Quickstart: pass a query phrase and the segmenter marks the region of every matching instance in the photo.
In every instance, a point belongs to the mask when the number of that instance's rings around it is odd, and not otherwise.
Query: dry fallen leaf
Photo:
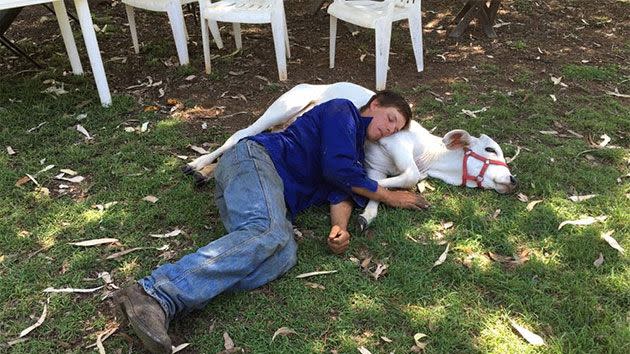
[[[492,219],[496,220],[500,214],[501,213],[501,209],[496,209],[491,217]]]
[[[152,195],[149,195],[145,197],[144,196],[143,200],[151,203],[155,203],[160,199]]]
[[[99,290],[105,286],[98,286],[100,287],[92,288],[84,288],[86,289],[78,288],[57,288],[49,287],[43,290],[42,292],[47,293],[91,293],[96,291]]]
[[[90,140],[94,138],[89,134],[89,133],[82,125],[78,124],[75,127],[77,131],[78,131],[85,136],[87,140]]]
[[[618,89],[615,89],[615,91],[606,91],[605,93],[609,95],[611,95],[617,97],[626,98],[630,98],[630,95],[626,94],[623,94],[619,93]]]
[[[516,146],[517,149],[514,156],[510,158],[511,157],[508,157],[504,160],[506,160],[506,163],[510,164],[512,162],[518,157],[521,151],[521,150],[520,146]]]
[[[526,208],[529,211],[533,210],[534,207],[539,203],[543,201],[544,200],[535,200],[528,203],[528,204]]]
[[[591,194],[587,195],[574,195],[569,197],[570,200],[574,202],[579,202],[587,200],[592,198],[598,195],[599,194]]]
[[[455,224],[451,221],[447,221],[449,222],[441,222],[441,228],[442,230],[446,230],[452,227]]]
[[[599,256],[593,263],[595,267],[600,267],[604,262],[604,258],[602,253],[600,251]]]
[[[60,169],[60,173],[61,172],[65,174],[67,174],[71,176],[76,176],[78,173],[76,171],[69,169]]]
[[[172,346],[172,350],[171,353],[173,354],[178,352],[182,350],[190,345],[190,343],[183,343],[177,346]]]
[[[185,80],[187,81],[191,81],[196,78],[196,75],[190,75],[186,77]]]
[[[561,81],[562,77],[557,77],[559,78],[552,76],[551,75],[551,80],[555,86],[556,85],[557,85],[561,83]]]
[[[357,350],[362,354],[371,354],[371,352],[366,348],[362,346],[360,347],[358,347]]]
[[[427,343],[419,341],[422,339],[426,337],[427,337],[427,335],[423,333],[416,333],[414,336],[414,338],[415,346],[421,350],[422,350],[426,347]]]
[[[189,145],[190,149],[198,153],[203,154],[207,154],[210,152],[200,147],[195,146],[193,145]]]
[[[317,283],[309,282],[305,282],[305,285],[311,288],[316,289],[325,290],[326,288],[322,285]]]
[[[118,242],[119,240],[115,238],[98,238],[100,239],[95,239],[77,242],[72,242],[68,244],[72,245],[85,247],[94,246],[105,244],[108,244]]]
[[[541,337],[525,328],[519,325],[514,321],[510,319],[510,322],[513,328],[517,330],[522,337],[529,343],[536,346],[540,346],[545,345],[544,341]]]
[[[546,135],[558,135],[558,132],[554,130],[549,130],[547,131],[539,131],[541,134]]]
[[[522,193],[518,193],[517,196],[518,200],[525,203],[529,201],[529,197],[526,195]]]
[[[417,184],[417,188],[419,193],[424,193],[427,191],[425,190],[435,191],[435,187],[434,187],[426,180],[422,180]]]
[[[116,201],[112,201],[114,202],[109,202],[105,204],[100,204],[92,205],[92,207],[97,209],[102,212],[103,211],[108,209],[117,204],[119,203]]]
[[[608,217],[609,216],[603,216],[593,217],[589,216],[587,217],[582,219],[576,220],[570,220],[561,222],[558,228],[559,231],[562,227],[563,227],[568,224],[573,225],[577,225],[581,226],[590,225],[597,222],[601,222],[605,221]]]
[[[604,140],[598,143],[598,146],[601,147],[605,147],[611,140],[611,138],[606,134],[604,134],[599,137]]]
[[[118,325],[114,327],[100,333],[97,335],[97,339],[95,345],[98,349],[99,350],[99,354],[107,354],[103,345],[103,341],[106,339],[118,329]]]
[[[275,340],[276,336],[280,335],[287,336],[291,334],[298,334],[294,330],[288,327],[282,327],[275,331],[275,332],[272,337],[272,342]]]
[[[383,336],[380,336],[380,338],[384,341],[388,343],[392,343],[393,341],[387,337]]]
[[[18,187],[19,187],[25,184],[32,179],[29,178],[29,176],[24,176],[22,177],[16,181],[15,186]]]
[[[298,279],[310,277],[314,276],[330,274],[335,273],[338,271],[336,270],[333,270],[329,271],[318,271],[306,273],[301,274],[296,276]]]
[[[492,260],[499,263],[509,269],[513,269],[517,266],[521,265],[528,261],[530,257],[530,251],[526,248],[522,248],[513,256],[506,256],[491,252],[488,252],[488,257]]]
[[[623,254],[624,254],[624,249],[616,240],[616,239],[611,236],[614,232],[614,230],[611,230],[601,234],[601,238],[605,240],[611,247]]]
[[[442,264],[443,264],[447,257],[450,245],[450,243],[448,243],[446,248],[444,252],[439,256],[438,260],[436,260],[432,267],[433,268]]]
[[[19,338],[21,338],[25,336],[33,330],[38,327],[43,323],[46,318],[47,312],[47,306],[49,302],[50,298],[47,298],[46,304],[44,304],[44,308],[42,313],[36,323],[32,325],[25,329],[20,333]]]
[[[227,351],[228,350],[234,349],[235,346],[233,341],[227,332],[225,332],[223,333],[224,343],[224,347]]]
[[[177,228],[172,231],[165,234],[152,234],[149,236],[156,238],[166,238],[173,237],[177,236],[183,232],[183,231],[178,228]]]
[[[383,275],[386,274],[386,271],[389,265],[378,262],[380,263],[377,263],[376,268],[371,274],[374,279],[377,280]]]
[[[64,173],[60,173],[60,174],[55,176],[54,179],[67,181],[73,183],[78,183],[82,182],[85,178],[82,176],[75,176],[71,178],[66,177],[65,178]]]

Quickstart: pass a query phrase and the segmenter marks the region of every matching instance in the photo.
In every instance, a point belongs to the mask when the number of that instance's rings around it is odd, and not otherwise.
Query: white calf
[[[369,177],[378,181],[379,185],[389,188],[409,188],[428,176],[440,179],[449,184],[488,189],[493,189],[500,193],[512,192],[516,185],[516,181],[509,171],[501,149],[498,144],[489,137],[482,134],[478,139],[463,130],[452,130],[442,138],[432,134],[415,121],[411,121],[409,129],[381,139],[376,143],[367,141],[365,146],[366,158],[365,164]],[[375,92],[351,83],[343,82],[329,85],[317,85],[301,84],[294,87],[275,101],[256,122],[232,135],[221,147],[209,154],[200,157],[185,166],[184,173],[195,173],[196,183],[204,183],[209,177],[209,171],[204,170],[224,152],[245,137],[257,134],[278,125],[287,125],[315,105],[336,98],[345,98],[350,100],[358,107],[363,106]],[[377,212],[378,202],[370,201],[365,210],[360,216],[359,221],[362,228],[366,227],[374,218]]]

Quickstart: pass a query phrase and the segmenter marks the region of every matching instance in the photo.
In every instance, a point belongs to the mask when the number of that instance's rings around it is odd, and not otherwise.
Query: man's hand
[[[331,251],[336,254],[342,254],[348,248],[350,241],[350,235],[348,231],[343,229],[339,225],[334,225],[331,230],[327,240],[328,245]]]
[[[417,210],[426,209],[431,205],[426,201],[423,195],[408,191],[389,191],[385,203],[390,206],[393,207]]]

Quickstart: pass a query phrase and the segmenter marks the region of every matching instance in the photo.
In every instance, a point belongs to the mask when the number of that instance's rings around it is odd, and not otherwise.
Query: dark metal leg
[[[485,33],[489,38],[496,38],[497,36],[493,28],[493,23],[490,19],[489,14],[489,9],[483,2],[478,8],[477,14],[482,26]]]
[[[35,61],[18,46],[13,43],[7,38],[3,35],[0,35],[0,44],[4,45],[6,47],[11,51],[17,55],[25,58],[32,63],[32,64],[41,69],[44,67]]]
[[[463,33],[469,25],[472,20],[474,15],[480,10],[479,6],[476,1],[471,6],[457,25],[455,29],[449,36],[453,38],[460,38]],[[474,1],[469,1],[470,3]]]
[[[67,13],[70,18],[77,23],[78,23],[78,19],[68,10],[67,9]],[[54,9],[51,8],[47,5],[49,4],[42,4],[42,6],[43,6],[49,10],[52,14],[56,14],[55,13]]]
[[[473,0],[468,0],[466,4],[464,6],[456,16],[453,22],[458,23],[465,15],[470,9],[472,5]]]
[[[310,7],[309,13],[313,16],[319,11],[322,5],[326,0],[310,0],[309,9]]]
[[[492,25],[494,25],[496,18],[497,13],[501,3],[501,0],[492,0],[488,9],[488,16]]]

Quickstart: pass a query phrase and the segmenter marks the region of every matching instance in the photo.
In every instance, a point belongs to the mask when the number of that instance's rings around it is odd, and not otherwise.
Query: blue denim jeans
[[[250,140],[243,140],[223,155],[215,171],[215,197],[222,221],[228,234],[185,256],[175,263],[164,264],[139,281],[147,293],[158,301],[163,308],[169,320],[177,314],[201,308],[216,296],[226,291],[252,290],[281,276],[297,263],[297,245],[293,238],[292,224],[287,217],[283,183],[264,147]]]

